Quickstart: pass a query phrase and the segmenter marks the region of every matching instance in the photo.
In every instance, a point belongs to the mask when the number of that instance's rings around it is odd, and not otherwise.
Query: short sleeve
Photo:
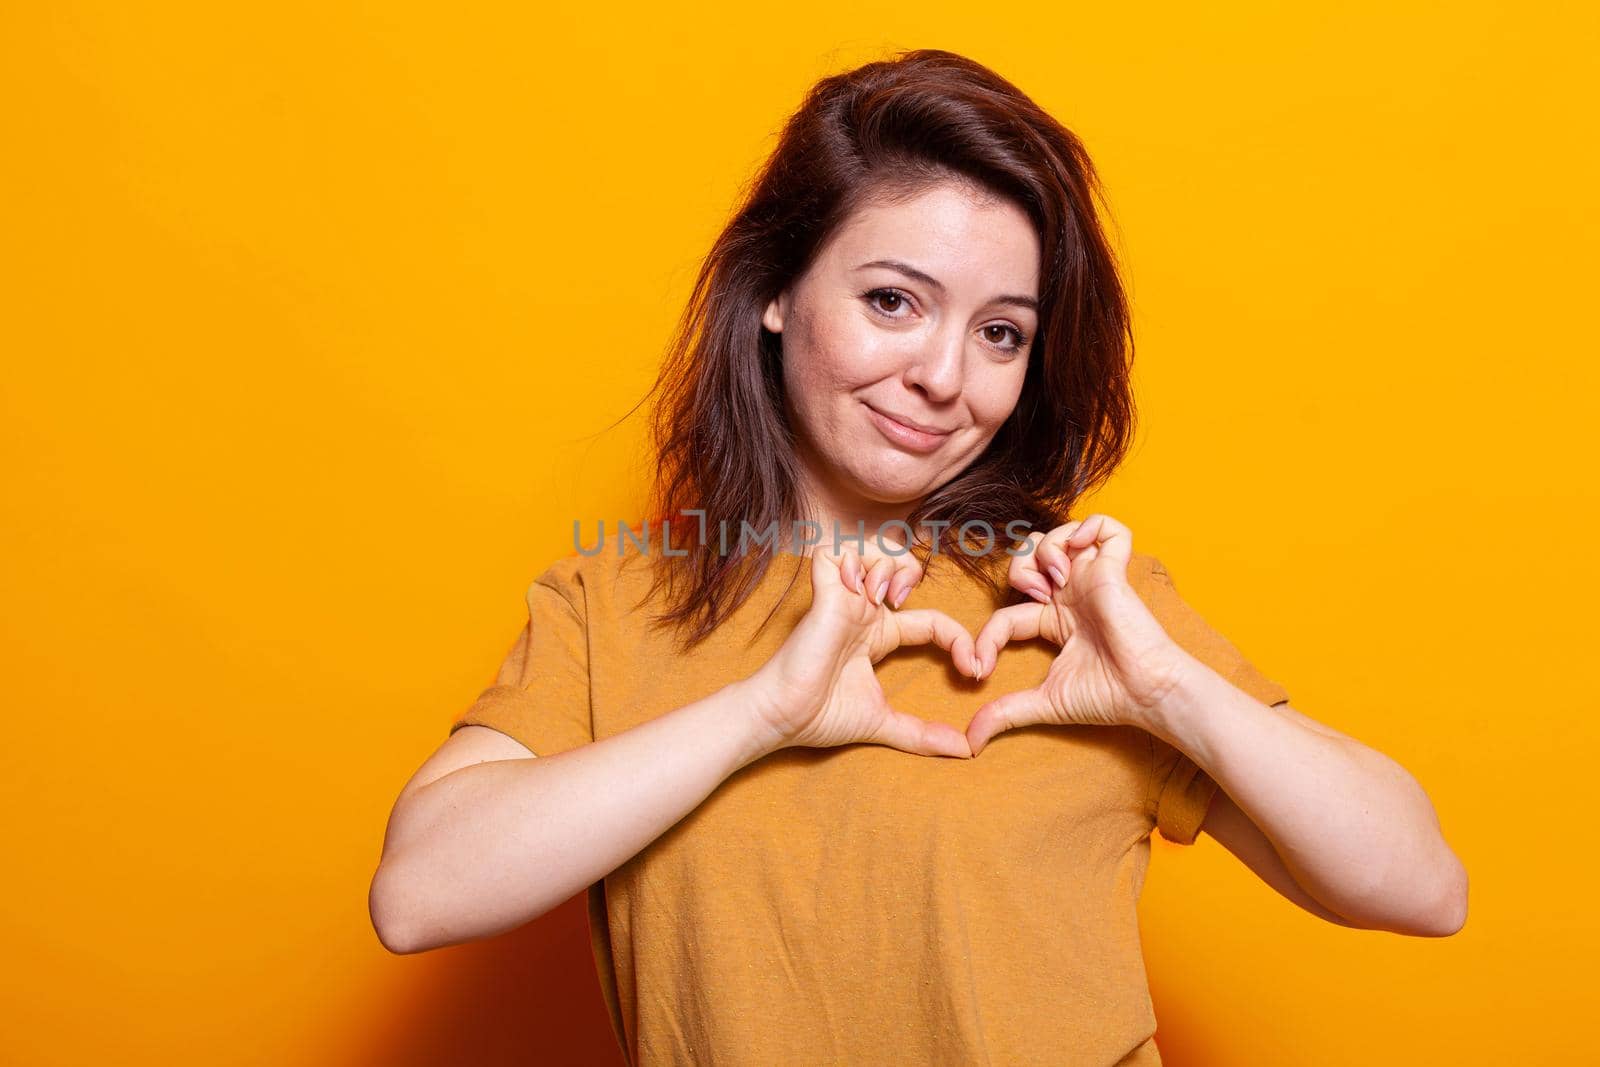
[[[494,685],[484,690],[470,707],[450,725],[450,735],[465,725],[487,726],[516,739],[537,755],[549,756],[593,741],[587,632],[582,583],[576,578],[571,561],[562,561],[531,583],[525,596],[529,619],[502,665]]]
[[[1180,597],[1169,573],[1157,558],[1145,556],[1130,561],[1129,580],[1171,638],[1192,655],[1240,689],[1268,705],[1287,701],[1290,696],[1281,684],[1262,673],[1235,645],[1209,625],[1200,613]],[[1178,844],[1193,844],[1219,785],[1187,755],[1163,739],[1150,735],[1153,764],[1147,805],[1163,838]]]

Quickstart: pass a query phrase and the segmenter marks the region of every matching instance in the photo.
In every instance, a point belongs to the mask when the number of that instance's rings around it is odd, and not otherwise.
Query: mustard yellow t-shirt
[[[918,756],[875,744],[786,749],[755,761],[726,779],[704,802],[588,892],[593,951],[615,1033],[629,1064],[755,1065],[810,1064],[1110,1065],[1160,1063],[1135,910],[1149,861],[1152,828],[1173,842],[1192,843],[1218,785],[1176,748],[1135,727],[1033,726],[1000,733],[974,760]],[[641,605],[655,560],[631,545],[558,561],[527,590],[529,619],[507,673],[450,730],[472,723],[503,731],[543,757],[609,737],[752,674],[772,655],[808,609],[812,591],[805,556],[777,554],[756,591],[725,624],[686,656],[647,619],[659,604]],[[992,676],[978,683],[959,674],[937,645],[896,650],[876,671],[893,707],[964,729],[979,705],[996,694],[1039,684],[1057,648],[1039,639],[1006,647]],[[1179,596],[1157,558],[1134,554],[1128,580],[1176,642],[1267,705],[1289,698]],[[1024,597],[1010,589],[999,598],[944,557],[935,557],[904,607],[940,607],[975,634],[994,609]]]

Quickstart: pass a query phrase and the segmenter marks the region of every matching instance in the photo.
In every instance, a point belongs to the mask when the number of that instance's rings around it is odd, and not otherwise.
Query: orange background
[[[709,15],[582,6],[13,4],[0,19],[4,544],[4,833],[13,855],[0,895],[7,949],[0,1059],[12,1063],[352,1064],[616,1062],[576,900],[507,937],[404,958],[386,954],[369,925],[365,897],[395,793],[493,673],[522,623],[526,583],[571,545],[572,519],[631,519],[647,475],[640,417],[601,433],[647,389],[698,262],[778,128],[814,79],[905,46],[949,47],[996,67],[1082,136],[1106,179],[1137,316],[1140,443],[1117,482],[1096,500],[1168,564],[1185,596],[1314,716],[1395,757],[1423,782],[1473,880],[1468,927],[1445,941],[1343,929],[1298,911],[1208,838],[1189,851],[1159,840],[1141,914],[1164,1055],[1171,1064],[1548,1063],[1591,1048],[1594,860],[1586,838],[1597,737],[1591,667],[1596,366],[1591,318],[1597,243],[1593,12],[1556,15],[1531,4],[1167,7],[719,5]]]

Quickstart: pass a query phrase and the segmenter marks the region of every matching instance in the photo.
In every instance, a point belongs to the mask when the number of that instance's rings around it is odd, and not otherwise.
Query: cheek
[[[838,402],[840,394],[877,382],[897,366],[900,355],[894,348],[896,337],[876,328],[846,306],[828,315],[806,315],[793,322],[785,332],[785,377],[793,395],[804,406],[822,406]]]
[[[969,405],[975,420],[988,435],[997,432],[1014,410],[1020,395],[1026,371],[1026,365],[1017,367],[1005,366],[995,368],[996,373],[987,376],[973,387],[969,395]]]

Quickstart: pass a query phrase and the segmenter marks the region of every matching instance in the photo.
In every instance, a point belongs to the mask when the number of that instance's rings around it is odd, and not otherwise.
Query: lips
[[[891,419],[914,430],[930,434],[942,435],[950,432],[938,427],[921,423],[911,419],[900,416],[891,412],[873,409]]]
[[[911,451],[925,453],[935,451],[949,435],[951,431],[934,428],[880,411],[868,404],[864,404],[869,412],[869,418],[886,438],[893,443]]]

